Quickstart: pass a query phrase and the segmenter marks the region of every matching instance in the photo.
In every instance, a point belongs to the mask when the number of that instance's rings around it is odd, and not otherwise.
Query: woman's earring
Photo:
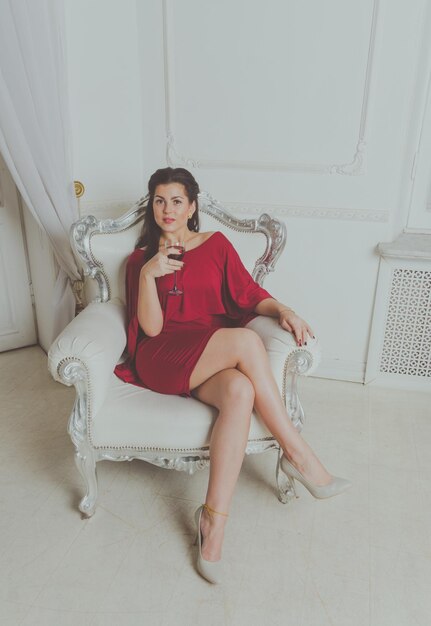
[[[192,213],[188,214],[188,219],[191,219],[192,218],[192,214],[190,214]]]

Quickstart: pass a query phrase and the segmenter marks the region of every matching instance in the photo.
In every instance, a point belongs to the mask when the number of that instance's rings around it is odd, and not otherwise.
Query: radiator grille
[[[384,340],[380,363],[380,372],[422,377],[431,377],[431,271],[403,269],[395,269],[392,274],[391,288],[386,323]]]

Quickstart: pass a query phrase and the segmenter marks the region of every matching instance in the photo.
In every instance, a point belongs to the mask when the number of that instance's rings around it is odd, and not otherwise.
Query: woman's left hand
[[[296,340],[298,346],[301,346],[307,343],[308,336],[315,338],[314,337],[314,333],[309,325],[292,310],[290,309],[284,309],[279,314],[279,323],[282,328],[292,333]]]

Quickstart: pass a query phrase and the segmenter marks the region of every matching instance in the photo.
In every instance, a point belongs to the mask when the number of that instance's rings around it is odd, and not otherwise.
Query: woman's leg
[[[235,368],[246,376],[252,384],[255,392],[255,406],[262,420],[279,443],[286,455],[300,472],[312,483],[319,486],[327,484],[331,481],[331,476],[293,425],[287,413],[271,370],[266,350],[259,336],[253,330],[242,328],[225,328],[219,330],[211,337],[192,374],[190,381],[190,388],[194,389],[219,372],[226,369]]]
[[[213,428],[210,443],[210,471],[206,502],[212,509],[222,512],[228,512],[234,490],[243,460],[249,432],[251,415],[254,402],[254,389],[249,379],[236,369],[228,368],[216,373],[194,390],[193,395],[202,401],[219,409],[219,414]],[[227,518],[221,515],[209,514],[204,510],[201,522],[201,529],[203,538],[202,555],[205,560],[216,561],[220,559],[225,524]]]

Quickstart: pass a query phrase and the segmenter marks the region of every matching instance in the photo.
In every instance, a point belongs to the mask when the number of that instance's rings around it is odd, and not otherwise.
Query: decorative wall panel
[[[358,3],[352,0],[330,0],[326,2],[273,0],[264,3],[249,3],[241,15],[241,24],[232,18],[230,0],[209,4],[196,0],[185,0],[180,3],[164,0],[164,30],[167,152],[170,164],[192,167],[316,173],[359,174],[364,171],[368,106],[379,0]],[[190,29],[190,16],[193,16],[194,29]],[[339,26],[334,30],[334,18]]]
[[[327,219],[362,222],[386,223],[389,219],[389,210],[355,209],[347,207],[317,207],[290,206],[286,204],[276,204],[265,202],[249,202],[239,203],[221,199],[221,203],[236,215],[259,215],[263,212],[269,213],[273,216],[294,218]],[[93,202],[89,201],[80,201],[80,216],[95,215],[101,218],[117,217],[128,210],[135,202],[137,198],[120,202],[116,201]]]

